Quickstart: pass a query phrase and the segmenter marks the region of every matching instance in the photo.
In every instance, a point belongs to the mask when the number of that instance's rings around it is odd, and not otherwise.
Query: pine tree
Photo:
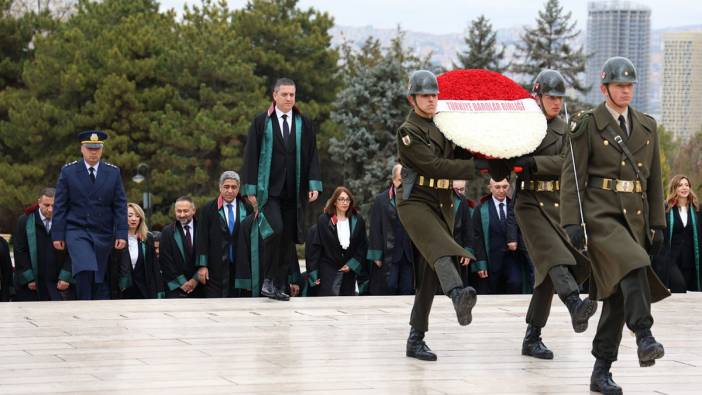
[[[354,194],[356,201],[361,203],[362,212],[366,213],[374,196],[387,186],[391,169],[396,160],[396,130],[403,122],[409,109],[406,97],[407,84],[409,72],[419,68],[427,68],[425,61],[414,57],[403,44],[403,33],[398,31],[398,35],[388,48],[381,48],[379,41],[373,38],[368,39],[358,51],[351,51],[349,46],[342,47],[343,60],[342,75],[346,86],[337,96],[335,110],[331,115],[331,120],[340,125],[341,135],[331,140],[329,150],[331,158],[340,166],[344,185],[348,186]]]
[[[465,51],[457,53],[458,61],[453,63],[453,68],[472,69],[486,69],[502,73],[509,66],[501,66],[504,56],[505,49],[503,46],[498,52],[496,34],[493,30],[490,22],[483,14],[476,19],[472,21],[468,34],[464,37],[464,41],[468,48]]]
[[[587,57],[582,46],[574,49],[573,44],[576,37],[580,34],[580,30],[576,30],[576,21],[571,22],[572,12],[565,13],[558,0],[547,0],[544,10],[539,11],[536,21],[537,26],[533,28],[526,27],[521,37],[521,43],[517,45],[517,55],[518,63],[513,64],[512,71],[525,75],[530,82],[543,69],[554,69],[560,72],[566,81],[568,86],[582,93],[587,92],[590,88],[580,82],[578,75],[584,72]]]

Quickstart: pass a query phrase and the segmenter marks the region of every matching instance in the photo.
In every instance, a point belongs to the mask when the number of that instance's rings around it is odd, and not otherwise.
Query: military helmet
[[[437,77],[431,71],[425,70],[417,70],[411,74],[407,94],[409,96],[419,94],[437,94],[439,93]]]
[[[561,97],[565,96],[565,81],[561,74],[558,71],[549,69],[545,69],[538,74],[534,82],[532,90],[532,94],[539,96],[545,95]]]
[[[632,62],[628,59],[624,57],[612,57],[605,62],[602,69],[601,78],[601,84],[618,83],[637,83],[636,69]]]

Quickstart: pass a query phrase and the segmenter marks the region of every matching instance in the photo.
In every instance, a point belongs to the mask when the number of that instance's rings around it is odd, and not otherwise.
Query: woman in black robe
[[[665,285],[673,292],[700,291],[702,279],[700,275],[700,231],[702,230],[698,200],[694,192],[689,178],[683,175],[676,175],[671,179],[668,190],[666,213],[666,248],[659,255],[654,258],[654,267]]]
[[[317,296],[348,296],[356,294],[356,285],[357,277],[363,274],[364,263],[367,251],[367,240],[364,220],[354,207],[353,195],[346,187],[340,186],[334,192],[327,202],[323,214],[318,218],[316,238],[310,247],[317,252],[318,257],[311,262],[307,269],[312,283],[317,284]]]
[[[127,248],[120,250],[113,250],[112,263],[118,270],[118,285],[121,299],[149,299],[165,297],[163,282],[158,261],[156,255],[153,237],[148,231],[145,221],[144,211],[140,206],[134,203],[128,203],[128,239]]]

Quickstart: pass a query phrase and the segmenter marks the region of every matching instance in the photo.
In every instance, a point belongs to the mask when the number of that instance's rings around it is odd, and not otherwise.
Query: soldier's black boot
[[[406,356],[426,361],[436,361],[437,357],[426,344],[423,339],[424,339],[425,332],[419,331],[412,327],[411,328],[409,338],[408,337],[406,348]]]
[[[576,333],[581,333],[587,330],[589,318],[595,314],[597,310],[597,302],[588,298],[580,299],[580,295],[576,292],[570,294],[565,298],[564,302],[567,307],[570,314],[573,328]]]
[[[590,387],[590,391],[601,393],[605,395],[622,395],[623,393],[622,388],[615,383],[610,372],[611,362],[599,358],[596,359],[591,377]]]
[[[548,349],[542,341],[541,336],[541,328],[535,327],[531,325],[528,325],[522,346],[522,355],[534,357],[540,359],[553,359],[554,356],[551,350]]]
[[[470,324],[472,320],[472,309],[475,305],[477,300],[477,294],[474,288],[470,287],[463,288],[462,280],[458,272],[454,258],[450,257],[441,257],[435,263],[434,268],[442,288],[448,297],[452,300],[459,324],[464,326]]]
[[[640,330],[636,332],[636,342],[638,347],[637,351],[640,367],[649,367],[655,365],[655,360],[664,356],[664,348],[662,344],[656,341],[649,329],[644,330]]]

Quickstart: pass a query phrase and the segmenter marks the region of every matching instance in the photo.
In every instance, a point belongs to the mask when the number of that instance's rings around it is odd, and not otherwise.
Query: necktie
[[[92,167],[89,168],[90,178],[92,183],[95,183],[96,178],[95,173],[95,169]]]
[[[502,203],[499,203],[499,218],[501,222],[505,221],[504,203],[500,202]]]
[[[189,257],[192,257],[193,250],[193,246],[191,234],[189,225],[185,225],[184,227],[185,231],[185,236],[186,240],[185,241],[187,253]]]
[[[629,133],[629,132],[626,126],[626,124],[625,119],[623,115],[620,115],[618,119],[621,129],[627,134],[628,137]]]
[[[287,122],[287,114],[283,114],[282,116],[283,120],[283,132],[284,140],[287,146],[287,144],[289,139],[290,131],[289,126]]]
[[[51,223],[50,219],[46,218],[45,217],[44,222],[47,233],[49,233],[51,228]]]
[[[230,204],[227,204],[228,216],[228,227],[230,235],[232,235],[234,230],[235,224],[235,218],[234,213],[233,206],[230,202]],[[228,250],[228,254],[230,262],[234,262],[234,259],[233,248],[231,241]]]

